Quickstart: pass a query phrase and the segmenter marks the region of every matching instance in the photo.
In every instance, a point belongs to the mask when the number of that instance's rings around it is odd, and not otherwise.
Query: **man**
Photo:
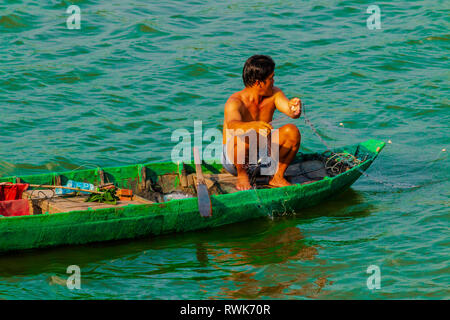
[[[269,56],[261,55],[254,55],[247,60],[243,69],[243,75],[244,89],[231,95],[225,105],[224,115],[222,163],[225,169],[238,177],[236,188],[240,190],[247,190],[251,188],[248,172],[248,162],[238,161],[239,141],[243,142],[236,133],[240,131],[246,133],[256,130],[259,145],[259,139],[271,139],[275,138],[270,133],[273,128],[270,123],[276,108],[291,118],[299,118],[301,113],[301,102],[299,98],[288,99],[280,89],[274,86],[274,75],[275,63]],[[299,149],[301,137],[298,128],[292,124],[286,124],[279,129],[278,141],[275,145],[278,149],[278,159],[271,159],[278,168],[269,181],[270,186],[279,187],[292,185],[284,177],[284,173]],[[244,139],[245,153],[256,151]],[[267,150],[258,150],[259,154]],[[267,145],[271,144],[272,140],[268,140]]]

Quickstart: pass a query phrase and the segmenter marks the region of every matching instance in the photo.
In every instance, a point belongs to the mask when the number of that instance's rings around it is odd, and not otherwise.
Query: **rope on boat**
[[[325,163],[325,168],[331,172],[335,175],[337,175],[341,173],[349,168],[353,168],[363,162],[362,161],[358,159],[353,155],[348,153],[335,153],[331,152],[332,156],[328,157]],[[336,162],[333,164],[329,164],[333,161]]]
[[[49,189],[54,193],[50,196],[48,196],[41,190],[33,189],[28,197],[28,198],[33,204],[34,207],[34,201],[38,202],[46,200],[49,202],[56,197],[56,194],[54,190],[53,189]],[[35,191],[39,191],[37,193],[38,198],[33,199],[32,196]],[[47,212],[49,209],[49,203],[47,203]],[[41,198],[39,198],[40,195],[44,196]]]

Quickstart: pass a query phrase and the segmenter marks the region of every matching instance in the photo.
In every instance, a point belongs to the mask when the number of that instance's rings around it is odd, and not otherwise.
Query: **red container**
[[[9,200],[14,200],[21,199],[22,195],[23,192],[28,189],[29,184],[18,183],[16,184],[9,183],[7,184],[0,184],[0,201]]]
[[[0,215],[5,216],[17,216],[28,215],[30,214],[29,207],[29,203],[27,199],[21,199],[23,192],[28,189],[29,184],[24,184],[20,183],[16,184],[9,183],[7,184],[0,184]]]
[[[19,216],[28,215],[30,214],[29,207],[29,203],[27,199],[20,199],[18,200],[14,200],[0,201],[0,215],[5,216]]]

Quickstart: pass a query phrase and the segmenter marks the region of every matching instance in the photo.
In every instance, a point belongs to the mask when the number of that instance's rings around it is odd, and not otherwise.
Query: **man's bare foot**
[[[248,176],[245,174],[241,174],[243,175],[238,175],[237,179],[236,188],[239,190],[247,190],[251,189],[251,187]]]
[[[289,182],[283,177],[279,178],[281,177],[274,176],[269,182],[269,185],[275,187],[283,187],[293,185]]]

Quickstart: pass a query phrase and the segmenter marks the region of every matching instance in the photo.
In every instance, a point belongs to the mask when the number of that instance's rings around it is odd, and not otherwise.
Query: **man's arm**
[[[235,130],[242,129],[245,133],[249,130],[253,129],[258,133],[260,129],[263,130],[267,130],[269,134],[273,126],[265,122],[261,121],[241,121],[243,120],[241,112],[242,102],[238,99],[234,98],[230,98],[227,102],[225,106],[224,116],[225,118],[225,122],[227,125],[227,129]]]
[[[281,89],[277,88],[274,88],[275,92],[274,97],[275,101],[275,105],[278,110],[283,113],[290,117],[295,119],[300,117],[301,113],[301,100],[298,98],[294,98],[290,100],[285,96]]]

